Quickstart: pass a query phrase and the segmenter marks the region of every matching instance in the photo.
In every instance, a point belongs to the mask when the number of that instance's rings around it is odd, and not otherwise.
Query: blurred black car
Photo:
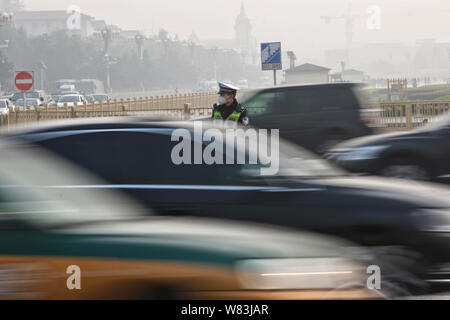
[[[355,173],[380,175],[391,177],[442,182],[450,182],[450,115],[421,129],[410,132],[394,133],[354,139],[338,145],[329,152],[326,157],[348,170]]]
[[[209,217],[251,221],[310,230],[341,237],[362,245],[379,247],[395,256],[394,260],[406,267],[403,269],[426,280],[430,275],[426,273],[436,266],[450,261],[450,190],[444,187],[416,183],[404,186],[396,180],[348,176],[346,172],[333,168],[324,160],[297,147],[281,142],[279,170],[276,175],[261,175],[260,170],[265,166],[240,164],[224,165],[214,164],[178,165],[173,162],[172,151],[179,142],[171,138],[176,129],[185,128],[193,135],[192,123],[149,122],[144,120],[115,118],[107,120],[95,120],[88,122],[68,122],[7,133],[5,139],[11,143],[31,143],[45,148],[95,173],[106,180],[109,184],[80,186],[67,180],[67,187],[74,188],[110,189],[122,190],[161,215]],[[450,272],[441,274],[444,278],[450,276]]]
[[[247,108],[250,119],[250,124],[259,128],[280,129],[280,136],[291,142],[320,154],[325,153],[329,148],[342,141],[353,138],[372,134],[374,130],[367,126],[361,116],[362,109],[357,91],[359,85],[351,83],[333,83],[327,84],[289,86],[264,89],[243,97],[241,103]]]
[[[364,249],[338,239],[285,229],[197,217],[165,217],[155,216],[118,191],[83,188],[66,188],[67,180],[76,185],[95,185],[104,183],[45,150],[27,145],[9,145],[0,143],[0,241],[1,299],[113,300],[124,299],[243,299],[365,299],[396,295],[398,290],[393,281],[376,292],[367,288],[366,266],[379,264],[379,260],[371,260],[372,255]],[[79,267],[81,272],[80,283],[82,290],[70,290],[65,276],[69,267]],[[284,276],[263,276],[264,271],[275,272]],[[301,273],[316,274],[305,280]]]

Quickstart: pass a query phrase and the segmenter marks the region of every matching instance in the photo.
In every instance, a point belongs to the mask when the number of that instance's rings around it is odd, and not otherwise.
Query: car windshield
[[[71,102],[80,102],[80,100],[79,96],[65,96],[61,97],[59,101],[60,103]]]
[[[27,106],[33,106],[37,104],[38,104],[38,100],[32,99],[27,99],[26,102]],[[24,106],[24,100],[22,99],[20,99],[15,102],[15,105],[20,106]]]
[[[100,102],[104,102],[108,100],[108,96],[104,95],[95,95],[93,96],[96,101]]]
[[[2,100],[0,100],[0,109],[4,109],[7,108],[7,104],[6,101]]]
[[[149,214],[133,203],[128,199],[119,194],[101,191],[87,187],[102,183],[92,179],[90,175],[76,168],[41,150],[30,150],[12,145],[1,143],[0,161],[4,164],[0,169],[0,219],[20,219],[42,228],[53,228],[88,223],[135,219],[141,218]],[[67,181],[73,182],[77,187],[66,188]]]
[[[26,98],[35,99],[39,99],[39,93],[37,92],[26,92]],[[22,99],[23,101],[24,93],[20,92],[16,92],[11,99],[14,100]]]

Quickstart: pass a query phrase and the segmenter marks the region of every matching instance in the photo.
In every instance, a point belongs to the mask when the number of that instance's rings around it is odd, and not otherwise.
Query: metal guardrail
[[[408,101],[404,102],[385,102],[366,106],[370,109],[374,109],[378,111],[376,115],[373,118],[375,122],[375,126],[381,128],[388,130],[406,131],[418,128],[432,122],[439,121],[444,115],[449,113],[450,109],[450,101]]]
[[[213,93],[200,93],[198,94],[191,94],[168,96],[124,99],[108,101],[104,103],[88,104],[73,106],[62,106],[50,105],[41,106],[27,107],[26,110],[19,110],[15,111],[10,109],[9,113],[1,116],[0,120],[0,124],[7,127],[18,124],[33,123],[50,120],[101,117],[125,116],[130,115],[146,115],[151,116],[156,115],[168,116],[178,119],[190,119],[207,116],[211,116],[212,106],[217,100],[217,94]]]
[[[26,111],[16,111],[10,110],[9,114],[1,115],[0,120],[0,125],[8,127],[17,124],[32,123],[50,120],[99,117],[105,117],[135,115],[144,115],[151,116],[156,115],[169,116],[175,119],[194,119],[200,117],[211,116],[212,105],[217,102],[217,93],[198,93],[196,94],[188,94],[168,96],[162,96],[139,98],[117,99],[103,103],[89,104],[72,107],[66,105],[62,107],[52,106],[28,107]],[[384,131],[395,131],[410,130],[438,120],[445,114],[450,111],[450,101],[406,101],[404,102],[387,102],[370,104],[365,106],[365,110],[377,110],[371,117],[372,125]]]

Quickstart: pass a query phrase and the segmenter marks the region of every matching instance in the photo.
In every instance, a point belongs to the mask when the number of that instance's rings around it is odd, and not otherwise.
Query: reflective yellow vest
[[[220,111],[216,110],[213,115],[214,122],[214,126],[220,127],[233,128],[237,127],[239,121],[240,115],[241,117],[242,112],[234,111],[227,119],[223,119],[222,115],[221,115]]]

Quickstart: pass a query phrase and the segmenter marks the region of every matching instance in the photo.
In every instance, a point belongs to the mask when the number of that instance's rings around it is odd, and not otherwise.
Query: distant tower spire
[[[241,1],[241,6],[240,13],[236,19],[235,26],[235,39],[237,47],[241,53],[244,57],[252,54],[252,27],[249,19],[246,14],[244,5],[244,1]]]

